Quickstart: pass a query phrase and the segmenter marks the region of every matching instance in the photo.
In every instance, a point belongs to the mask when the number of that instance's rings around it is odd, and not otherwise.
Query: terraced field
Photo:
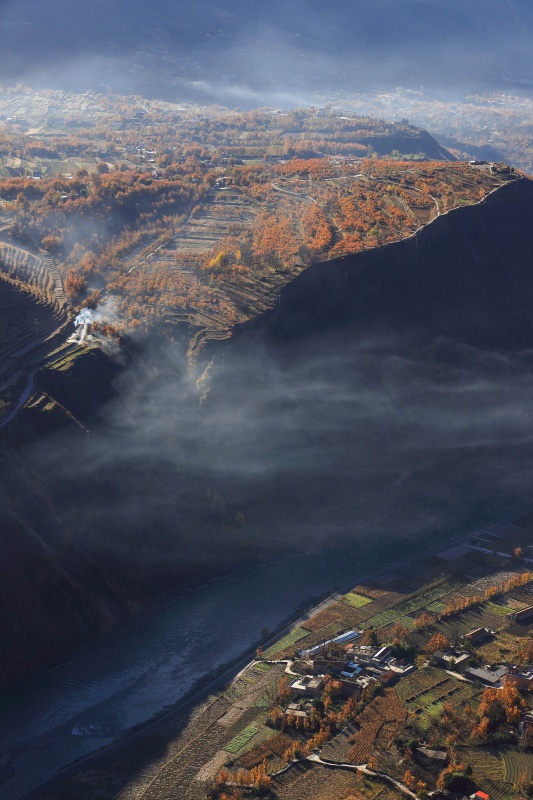
[[[406,712],[394,689],[386,689],[384,696],[375,698],[365,709],[357,719],[357,723],[360,729],[351,739],[353,745],[346,756],[351,763],[360,765],[367,762],[370,757],[375,742],[386,725],[389,742],[393,737],[406,716]]]
[[[266,658],[270,658],[291,646],[299,642],[303,639],[309,636],[309,632],[301,627],[297,627],[276,643],[263,652]]]
[[[434,626],[436,630],[443,634],[449,641],[453,641],[455,636],[464,634],[475,628],[485,627],[491,630],[497,630],[506,626],[507,620],[499,614],[492,613],[489,609],[482,606],[454,614],[451,618],[441,621]]]
[[[21,371],[26,364],[36,364],[66,339],[66,329],[68,318],[64,307],[49,303],[41,299],[23,285],[3,279],[0,274],[0,385],[4,384]]]
[[[66,340],[66,327],[68,323],[68,307],[60,274],[49,254],[32,247],[27,248],[11,240],[5,227],[0,242],[0,385],[28,364],[35,365]],[[0,227],[10,224],[10,213],[2,205]]]
[[[44,301],[59,305],[65,305],[65,300],[61,277],[51,258],[47,254],[32,253],[28,250],[6,241],[0,241],[0,271],[11,280],[24,283],[34,294]]]
[[[406,600],[367,619],[366,624],[370,626],[379,627],[386,625],[406,617],[416,611],[429,608],[435,601],[451,592],[459,585],[459,581],[455,582],[450,581],[441,583]]]
[[[502,750],[502,755],[504,766],[504,780],[508,783],[513,784],[517,784],[524,775],[527,783],[533,781],[533,753],[529,752],[521,752],[513,747]]]
[[[352,772],[328,769],[319,765],[299,765],[275,780],[273,786],[274,796],[280,800],[372,800],[379,797],[379,800],[398,800],[403,797],[400,792],[384,787],[381,783],[367,779],[361,780]]]
[[[397,692],[400,699],[408,712],[417,714],[423,727],[427,727],[433,717],[439,714],[445,701],[456,707],[460,707],[469,701],[479,692],[472,684],[461,681],[450,676],[441,670],[431,667],[426,667],[406,676],[398,685]]]
[[[494,748],[480,748],[460,748],[459,753],[461,759],[472,767],[473,771],[472,777],[481,790],[489,794],[491,800],[515,800],[516,796],[512,786],[505,783],[505,770],[504,761],[500,752]]]

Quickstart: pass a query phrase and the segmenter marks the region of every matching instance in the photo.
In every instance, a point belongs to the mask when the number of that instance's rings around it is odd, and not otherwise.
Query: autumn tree
[[[61,238],[55,235],[50,234],[43,237],[41,243],[42,248],[52,254],[56,253],[60,250],[62,242]]]
[[[86,286],[86,280],[73,269],[70,269],[64,281],[64,289],[67,295],[71,298],[85,290]]]
[[[403,779],[403,783],[410,788],[415,784],[415,779],[414,775],[409,771],[411,770],[407,770],[404,772]]]
[[[425,651],[428,655],[432,655],[438,651],[444,651],[448,648],[449,644],[448,640],[444,635],[440,633],[436,633],[431,637],[426,646]]]
[[[277,686],[277,697],[278,701],[282,704],[288,701],[290,697],[290,687],[288,678],[284,674],[279,680]]]
[[[361,644],[367,646],[379,646],[379,640],[377,632],[373,627],[369,628],[365,629],[362,640],[361,639]]]

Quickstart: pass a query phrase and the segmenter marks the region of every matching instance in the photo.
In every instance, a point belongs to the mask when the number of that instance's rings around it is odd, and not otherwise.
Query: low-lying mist
[[[1,82],[25,81],[38,88],[108,91],[204,103],[216,102],[242,108],[268,104],[292,106],[306,100],[313,103],[317,91],[353,90],[366,91],[381,86],[439,87],[449,93],[499,88],[530,79],[533,12],[527,0],[504,3],[488,0],[482,6],[475,0],[444,0],[438,3],[419,0],[360,0],[350,3],[338,0],[325,6],[309,0],[258,5],[227,0],[191,3],[162,1],[136,3],[134,9],[122,0],[111,5],[103,0],[94,0],[90,15],[80,0],[55,0],[47,5],[30,0],[1,0],[0,9]]]
[[[91,551],[123,567],[131,563],[153,577],[153,570],[173,573],[190,567],[220,566],[324,544],[333,537],[404,537],[408,541],[454,530],[522,504],[533,483],[532,369],[533,351],[503,353],[484,351],[441,339],[423,345],[382,336],[351,341],[334,338],[317,348],[299,346],[288,359],[257,343],[249,350],[214,355],[201,379],[191,377],[181,345],[153,343],[144,350],[142,360],[126,369],[115,383],[117,397],[106,407],[99,433],[77,441],[75,453],[71,438],[46,440],[33,448],[31,460],[40,475],[52,475],[62,523],[71,531],[70,546],[83,552]]]

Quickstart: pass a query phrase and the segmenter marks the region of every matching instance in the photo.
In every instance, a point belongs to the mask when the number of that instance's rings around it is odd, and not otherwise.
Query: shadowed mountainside
[[[379,547],[401,536],[407,549],[436,531],[464,531],[481,520],[500,518],[510,509],[530,502],[533,481],[533,428],[531,424],[533,345],[531,258],[533,222],[533,183],[522,179],[495,192],[483,202],[442,216],[412,239],[309,268],[281,292],[280,306],[237,328],[232,339],[209,343],[193,381],[182,343],[144,342],[126,365],[114,366],[102,355],[89,354],[60,376],[49,372],[37,377],[41,393],[5,433],[1,469],[6,501],[1,512],[3,604],[11,610],[1,623],[2,681],[12,680],[30,669],[54,662],[164,589],[188,588],[209,576],[341,537],[375,537]],[[87,438],[86,425],[98,434]]]

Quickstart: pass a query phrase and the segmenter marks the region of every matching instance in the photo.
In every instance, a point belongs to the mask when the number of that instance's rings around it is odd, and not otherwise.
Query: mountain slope
[[[47,373],[37,378],[41,394],[2,435],[4,443],[0,467],[6,500],[1,511],[3,602],[12,612],[0,622],[4,654],[0,678],[5,682],[61,657],[167,588],[184,589],[214,574],[319,544],[326,547],[330,537],[363,537],[381,547],[401,536],[407,549],[444,532],[461,532],[531,502],[533,450],[531,373],[533,346],[531,251],[533,241],[533,183],[522,179],[498,190],[481,203],[443,215],[413,238],[307,269],[282,291],[278,307],[237,328],[232,339],[211,343],[193,381],[183,345],[150,340],[137,348],[129,364],[112,370],[102,361],[77,364],[71,381]],[[89,438],[70,415],[68,425],[52,422],[69,405],[98,435]],[[95,404],[103,421],[94,424]]]

